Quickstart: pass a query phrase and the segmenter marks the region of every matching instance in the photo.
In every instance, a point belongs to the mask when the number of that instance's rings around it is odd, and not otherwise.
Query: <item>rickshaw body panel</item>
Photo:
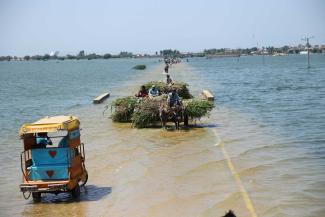
[[[24,124],[21,128],[19,132],[24,144],[24,150],[21,155],[21,167],[23,175],[23,181],[19,188],[23,192],[38,192],[43,193],[47,192],[58,193],[73,190],[78,184],[78,182],[86,180],[86,176],[88,179],[88,174],[85,168],[85,158],[84,147],[80,140],[79,120],[73,116],[57,116],[53,117],[46,117],[31,124]],[[55,132],[57,131],[67,131],[66,139],[66,143],[64,147],[38,148],[36,142],[36,133],[51,132]]]

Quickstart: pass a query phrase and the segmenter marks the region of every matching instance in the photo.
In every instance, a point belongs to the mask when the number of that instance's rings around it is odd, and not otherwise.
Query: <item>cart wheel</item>
[[[82,178],[80,182],[81,183],[80,186],[82,187],[87,183],[88,179],[88,173],[85,169],[85,174]]]
[[[41,193],[39,192],[32,192],[32,197],[34,202],[40,202],[41,200]]]
[[[80,187],[78,183],[77,183],[74,189],[71,190],[71,194],[73,198],[79,198],[80,194]]]

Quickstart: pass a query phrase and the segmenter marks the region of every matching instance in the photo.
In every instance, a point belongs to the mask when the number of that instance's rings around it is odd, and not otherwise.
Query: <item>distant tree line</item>
[[[181,55],[181,53],[177,50],[167,49],[165,50],[161,50],[160,52],[160,56],[167,57],[180,57]]]
[[[306,46],[298,47],[293,47],[285,46],[277,48],[273,47],[274,46],[270,46],[268,47],[264,47],[260,48],[254,47],[250,48],[238,49],[228,49],[224,48],[218,49],[206,49],[202,52],[206,55],[225,54],[244,54],[248,55],[255,54],[273,54],[277,53],[292,54],[299,54],[300,51],[305,50],[306,50]],[[325,52],[325,51],[324,47],[323,49],[319,47],[312,47],[314,48],[310,48],[310,52],[313,53],[320,53]]]
[[[86,53],[82,50],[76,55],[66,54],[68,55],[62,56],[52,55],[52,56],[48,54],[40,55],[32,55],[34,56],[27,55],[21,58],[9,56],[0,56],[0,61],[22,60],[28,61],[31,60],[45,61],[50,60],[84,60],[101,59],[120,58],[127,58],[134,57],[133,53],[127,52],[121,52],[117,55],[113,55],[109,53],[103,54],[105,55],[100,55],[95,53],[85,54]]]
[[[41,55],[32,55],[34,56],[27,55],[23,57],[11,56],[0,56],[0,61],[23,60],[27,61],[32,60],[44,61],[51,60],[88,60],[99,59],[122,58],[126,58],[149,57],[172,57],[176,58],[195,57],[203,57],[208,55],[225,54],[239,54],[243,55],[262,54],[273,54],[277,53],[294,54],[298,54],[301,50],[306,50],[306,46],[300,45],[295,47],[285,46],[277,48],[272,46],[259,48],[255,47],[240,49],[231,49],[223,48],[215,49],[217,48],[203,50],[203,52],[189,53],[184,54],[177,50],[167,49],[159,51],[159,56],[157,51],[155,55],[135,55],[130,52],[123,51],[116,55],[108,53],[101,55],[93,53],[86,54],[84,50],[80,51],[77,55],[68,54],[64,56],[52,55],[47,54]],[[311,53],[325,53],[325,49],[324,45],[322,46],[318,46],[310,47]]]

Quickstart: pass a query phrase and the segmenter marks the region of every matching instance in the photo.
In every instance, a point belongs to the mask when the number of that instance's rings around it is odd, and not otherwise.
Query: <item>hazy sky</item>
[[[116,53],[123,51],[150,53],[166,48],[178,49],[182,51],[198,51],[208,48],[240,48],[258,46],[272,46],[292,45],[302,43],[301,38],[306,35],[313,35],[312,44],[325,44],[325,0],[238,0],[186,0],[91,0],[87,1],[59,0],[0,0],[0,55],[44,54],[57,50],[64,54],[70,53],[75,54],[80,50],[84,50],[88,53],[92,52],[101,53]]]

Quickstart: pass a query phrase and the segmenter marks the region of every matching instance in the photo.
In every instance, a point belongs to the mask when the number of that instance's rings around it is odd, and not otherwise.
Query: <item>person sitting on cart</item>
[[[47,145],[52,145],[52,141],[51,140],[48,136],[46,132],[42,133],[38,133],[36,139],[36,144],[37,148],[46,148]]]
[[[168,94],[167,102],[170,108],[171,107],[172,107],[176,105],[181,105],[180,97],[178,96],[176,88],[173,88],[171,92],[171,93]]]
[[[157,86],[153,85],[152,86],[149,90],[149,96],[151,97],[155,97],[159,95],[159,90],[155,87]]]
[[[144,98],[142,97],[147,97],[148,95],[148,93],[144,85],[142,85],[140,90],[139,90],[138,94],[134,95],[137,97]]]

